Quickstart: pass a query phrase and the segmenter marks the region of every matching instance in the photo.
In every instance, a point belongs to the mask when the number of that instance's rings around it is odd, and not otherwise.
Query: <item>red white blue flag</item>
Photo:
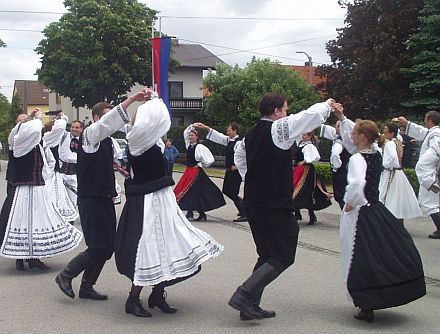
[[[152,60],[153,64],[154,84],[154,88],[158,94],[162,99],[170,112],[169,96],[168,87],[168,77],[170,56],[171,42],[171,37],[156,37],[151,39],[151,43],[153,52],[153,58]]]

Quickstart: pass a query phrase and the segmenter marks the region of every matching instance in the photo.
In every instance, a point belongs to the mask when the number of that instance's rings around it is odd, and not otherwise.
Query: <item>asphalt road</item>
[[[412,303],[396,308],[377,311],[374,323],[356,321],[352,315],[353,308],[346,296],[339,258],[339,207],[335,205],[317,213],[318,225],[307,226],[307,213],[303,212],[296,263],[268,287],[263,297],[262,306],[277,310],[276,318],[263,320],[241,321],[236,311],[227,305],[227,301],[240,283],[250,274],[256,259],[255,249],[247,223],[232,223],[237,211],[229,199],[226,206],[208,213],[208,222],[193,223],[210,234],[226,247],[220,256],[205,263],[201,273],[187,281],[167,289],[169,303],[178,308],[177,314],[164,314],[154,308],[152,318],[138,318],[125,314],[124,307],[131,281],[117,272],[113,259],[107,263],[95,288],[109,295],[109,301],[96,301],[68,298],[60,292],[54,281],[55,276],[71,258],[84,248],[84,243],[73,252],[44,261],[53,269],[48,272],[40,272],[36,269],[23,272],[16,271],[13,260],[0,258],[0,333],[100,333],[211,333],[372,333],[440,333],[438,328],[440,288],[440,270],[439,266],[440,240],[431,240],[426,237],[433,229],[433,225],[427,217],[404,222],[420,251],[424,264],[428,295]],[[0,181],[0,201],[5,199],[6,183]],[[146,287],[141,295],[145,306],[151,288]],[[4,180],[5,162],[1,161],[0,180]],[[79,278],[73,283],[76,290],[79,286]],[[223,179],[213,179],[220,187]],[[123,206],[117,205],[118,216]],[[181,174],[175,174],[176,182]]]

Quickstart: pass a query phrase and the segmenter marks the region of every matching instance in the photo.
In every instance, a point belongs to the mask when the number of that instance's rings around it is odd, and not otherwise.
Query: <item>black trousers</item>
[[[266,262],[275,267],[280,273],[294,263],[295,259],[298,239],[299,227],[295,217],[290,209],[258,208],[246,208],[246,213],[259,257],[257,261],[256,268]]]
[[[78,197],[78,206],[81,222],[82,229],[87,247],[85,253],[97,262],[109,260],[112,257],[114,250],[116,231],[116,215],[114,205],[111,197]]]
[[[233,171],[229,169],[227,169],[225,174],[222,192],[229,198],[233,201],[237,209],[241,213],[243,213],[241,208],[242,198],[239,197],[239,193],[240,187],[242,180],[241,176],[237,170]]]

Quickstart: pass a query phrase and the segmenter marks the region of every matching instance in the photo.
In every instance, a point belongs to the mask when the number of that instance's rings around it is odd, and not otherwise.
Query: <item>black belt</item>
[[[62,173],[68,175],[76,175],[77,173],[77,167],[76,169],[77,164],[75,163],[70,163],[62,162],[62,166],[60,166],[60,173]]]

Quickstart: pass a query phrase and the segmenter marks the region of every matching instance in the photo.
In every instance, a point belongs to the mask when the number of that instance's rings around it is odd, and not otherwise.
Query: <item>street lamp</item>
[[[312,84],[312,57],[310,55],[303,51],[296,51],[296,53],[305,54],[307,56],[308,60],[308,81],[311,86]]]

